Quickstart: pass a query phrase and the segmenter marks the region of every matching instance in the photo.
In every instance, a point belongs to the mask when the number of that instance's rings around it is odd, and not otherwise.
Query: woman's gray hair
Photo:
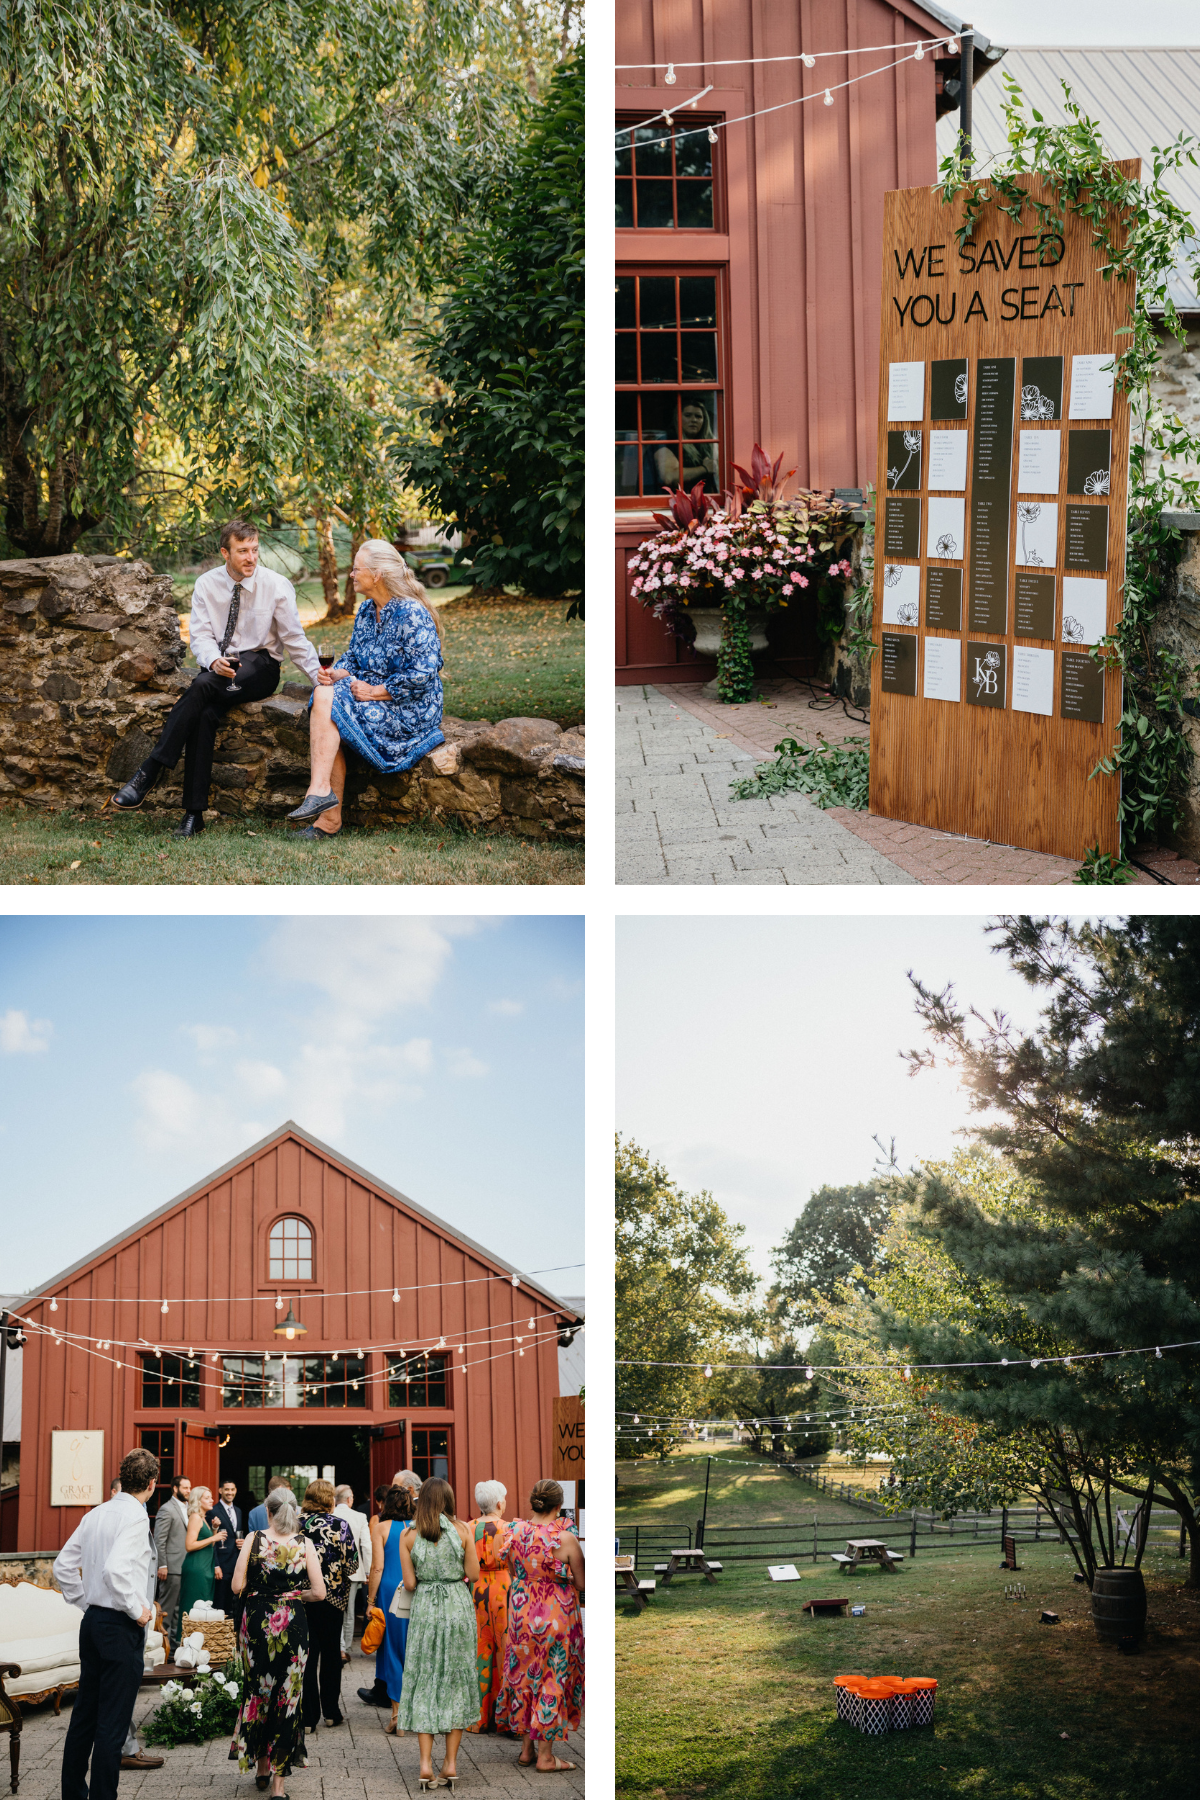
[[[294,1493],[289,1487],[279,1487],[268,1494],[265,1502],[269,1521],[278,1535],[285,1537],[295,1535],[299,1524],[300,1508]]]
[[[506,1501],[507,1491],[504,1485],[494,1479],[477,1483],[474,1491],[476,1503],[484,1514],[490,1512]]]
[[[436,609],[430,606],[425,590],[401,553],[391,541],[380,539],[367,539],[360,547],[358,553],[372,572],[379,577],[392,595],[417,600],[430,612],[440,641],[443,637],[443,630]]]

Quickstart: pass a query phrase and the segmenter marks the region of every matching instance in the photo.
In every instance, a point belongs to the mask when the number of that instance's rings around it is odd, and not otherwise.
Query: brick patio
[[[419,1749],[415,1736],[389,1737],[382,1730],[389,1712],[362,1704],[354,1693],[357,1686],[370,1686],[375,1663],[362,1658],[357,1649],[343,1673],[342,1694],[346,1725],[331,1731],[321,1725],[308,1741],[309,1767],[288,1777],[290,1800],[377,1800],[381,1794],[418,1794]],[[253,1775],[242,1775],[228,1759],[229,1739],[219,1739],[202,1746],[183,1746],[164,1752],[142,1744],[147,1753],[166,1756],[162,1770],[121,1774],[119,1800],[259,1800]],[[459,1756],[459,1794],[523,1795],[583,1794],[583,1734],[570,1738],[566,1757],[579,1765],[577,1772],[555,1775],[550,1783],[516,1765],[521,1745],[508,1737],[464,1735]],[[68,1696],[56,1720],[50,1701],[24,1714],[18,1800],[58,1800],[63,1739],[70,1719],[71,1702]],[[141,1725],[159,1701],[157,1689],[142,1689],[134,1718]],[[439,1767],[444,1740],[435,1740],[434,1769]],[[1,1764],[7,1782],[7,1752]]]

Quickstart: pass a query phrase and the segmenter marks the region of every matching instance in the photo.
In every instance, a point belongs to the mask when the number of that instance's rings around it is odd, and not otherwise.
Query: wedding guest
[[[218,726],[232,709],[275,693],[285,654],[315,682],[320,672],[318,657],[301,628],[293,584],[260,563],[258,526],[239,518],[225,523],[219,536],[223,568],[206,571],[194,584],[190,615],[190,649],[200,668],[169,714],[153,751],[112,799],[116,811],[138,810],[164,773],[184,758],[183,819],[175,835],[191,839],[204,829]]]
[[[172,1494],[160,1506],[154,1523],[154,1532],[158,1561],[158,1600],[162,1608],[165,1628],[172,1646],[177,1646],[179,1639],[179,1598],[182,1573],[187,1554],[188,1507],[191,1491],[190,1479],[180,1475],[172,1482]]]
[[[268,1525],[268,1510],[266,1501],[253,1508],[249,1514],[248,1525],[249,1531],[266,1530]],[[267,1494],[268,1502],[271,1493],[281,1487],[290,1488],[289,1478],[282,1475],[274,1475],[269,1479]]]
[[[214,1553],[214,1573],[217,1603],[224,1606],[233,1604],[230,1583],[244,1537],[243,1515],[236,1505],[237,1485],[233,1480],[228,1480],[221,1484],[218,1502],[208,1515],[208,1522],[214,1529],[223,1528],[227,1536]]]
[[[200,1486],[193,1488],[188,1504],[188,1525],[185,1542],[188,1553],[184,1563],[181,1580],[179,1606],[181,1622],[196,1601],[212,1602],[215,1588],[214,1561],[216,1548],[225,1542],[227,1534],[223,1527],[212,1528],[206,1519],[213,1506],[210,1489]]]
[[[372,1552],[370,1522],[367,1515],[354,1509],[354,1492],[347,1484],[340,1484],[335,1492],[334,1516],[344,1519],[350,1527],[358,1554],[358,1563],[351,1577],[350,1596],[345,1611],[341,1643],[343,1665],[351,1660],[356,1615],[359,1599],[371,1570]]]
[[[583,1697],[583,1637],[579,1598],[584,1586],[584,1559],[579,1541],[562,1512],[563,1489],[553,1480],[538,1481],[530,1496],[531,1519],[513,1521],[504,1550],[511,1576],[503,1687],[496,1708],[497,1728],[525,1738],[519,1766],[535,1765],[540,1772],[569,1771],[576,1766],[558,1757],[555,1746],[580,1725]]]
[[[496,1731],[495,1709],[503,1678],[503,1652],[506,1638],[510,1576],[504,1556],[509,1532],[503,1521],[506,1502],[506,1488],[496,1480],[477,1483],[474,1495],[481,1514],[474,1524],[474,1543],[480,1571],[471,1592],[476,1614],[477,1642],[476,1665],[480,1704],[479,1719],[469,1730],[479,1733]]]
[[[474,1610],[463,1579],[475,1581],[480,1570],[469,1527],[456,1519],[453,1489],[441,1478],[429,1478],[419,1489],[413,1523],[401,1536],[400,1551],[404,1585],[413,1597],[405,1661],[405,1679],[398,1710],[398,1728],[417,1731],[420,1753],[419,1785],[423,1788],[457,1781],[456,1760],[463,1731],[477,1720],[479,1709],[475,1675],[476,1632]],[[437,1778],[432,1771],[433,1738],[437,1733],[445,1733],[445,1755]]]
[[[150,1452],[137,1448],[123,1459],[120,1470],[121,1491],[86,1514],[57,1556],[52,1573],[66,1600],[84,1611],[79,1636],[80,1676],[64,1744],[61,1778],[62,1800],[116,1800],[123,1757],[122,1746],[129,1741],[134,1707],[144,1671],[145,1630],[152,1620],[157,1555],[149,1530],[146,1505],[156,1485],[160,1464]],[[161,1766],[161,1759],[146,1758],[141,1766]]]
[[[315,1730],[322,1715],[330,1728],[343,1724],[340,1705],[342,1627],[350,1591],[350,1579],[359,1562],[351,1526],[343,1519],[334,1517],[334,1485],[321,1479],[308,1483],[303,1502],[302,1534],[315,1546],[326,1591],[322,1599],[307,1602],[309,1653],[304,1675],[303,1706],[305,1730]]]
[[[292,1767],[306,1766],[301,1705],[308,1648],[308,1621],[304,1603],[325,1599],[325,1588],[315,1545],[299,1532],[299,1509],[291,1489],[283,1485],[270,1491],[267,1502],[268,1526],[245,1539],[232,1580],[234,1592],[245,1596],[239,1641],[245,1681],[237,1728],[238,1762],[242,1772],[255,1768],[257,1789],[283,1797],[286,1777]]]
[[[348,649],[329,670],[321,670],[310,706],[310,784],[304,802],[287,816],[310,838],[327,838],[339,834],[346,775],[345,747],[351,747],[381,774],[395,774],[409,769],[443,742],[442,626],[413,573],[395,546],[383,539],[365,542],[356,555],[351,576],[365,603],[358,608]]]
[[[359,1697],[371,1704],[391,1704],[391,1719],[385,1729],[390,1735],[397,1731],[397,1709],[402,1691],[411,1600],[403,1583],[399,1544],[405,1526],[414,1516],[415,1496],[407,1486],[394,1484],[385,1491],[380,1517],[371,1521],[372,1566],[368,1592],[368,1607],[377,1606],[384,1612],[385,1634],[376,1654],[376,1672],[373,1690],[358,1689]]]

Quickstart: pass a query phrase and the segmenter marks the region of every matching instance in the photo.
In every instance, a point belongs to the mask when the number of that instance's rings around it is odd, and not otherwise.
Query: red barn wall
[[[290,1133],[194,1193],[143,1229],[77,1271],[57,1292],[59,1310],[51,1314],[48,1299],[26,1312],[34,1321],[99,1337],[277,1356],[286,1346],[274,1338],[277,1293],[293,1300],[308,1336],[293,1348],[312,1354],[387,1342],[412,1350],[463,1341],[456,1333],[535,1319],[539,1333],[565,1315],[525,1285],[515,1290],[508,1272]],[[104,1429],[106,1476],[115,1475],[121,1456],[138,1442],[138,1426],[188,1422],[188,1427],[311,1424],[368,1427],[406,1420],[417,1426],[452,1425],[452,1477],[460,1516],[473,1515],[475,1482],[495,1477],[509,1488],[509,1514],[524,1510],[527,1493],[550,1468],[553,1400],[558,1394],[557,1346],[553,1335],[518,1357],[503,1331],[489,1349],[469,1350],[466,1373],[451,1369],[448,1407],[391,1411],[383,1382],[369,1384],[365,1409],[222,1410],[218,1367],[209,1362],[202,1410],[155,1411],[140,1406],[142,1372],[31,1332],[24,1354],[19,1546],[31,1550],[58,1550],[84,1511],[49,1505],[51,1430]],[[271,1220],[287,1212],[304,1216],[315,1231],[316,1257],[312,1283],[267,1281],[266,1239]],[[368,1372],[385,1364],[383,1351],[368,1357]],[[116,1306],[117,1297],[145,1303]]]

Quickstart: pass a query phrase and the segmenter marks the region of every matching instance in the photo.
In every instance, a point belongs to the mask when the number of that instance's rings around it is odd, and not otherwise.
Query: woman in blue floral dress
[[[421,586],[398,551],[385,540],[368,540],[357,553],[351,575],[364,603],[358,609],[349,647],[329,670],[322,670],[310,706],[310,785],[304,802],[288,816],[309,837],[333,837],[341,830],[341,804],[345,787],[347,746],[385,775],[405,772],[445,741],[441,727],[443,711],[441,625]]]
[[[325,1586],[315,1545],[297,1532],[299,1512],[294,1495],[288,1488],[276,1488],[267,1498],[268,1529],[247,1536],[232,1578],[233,1593],[246,1597],[240,1628],[240,1648],[244,1674],[244,1688],[235,1741],[241,1771],[255,1770],[257,1788],[278,1797],[284,1796],[284,1779],[291,1767],[305,1764],[301,1703],[308,1648],[308,1623],[303,1601],[325,1599]]]

